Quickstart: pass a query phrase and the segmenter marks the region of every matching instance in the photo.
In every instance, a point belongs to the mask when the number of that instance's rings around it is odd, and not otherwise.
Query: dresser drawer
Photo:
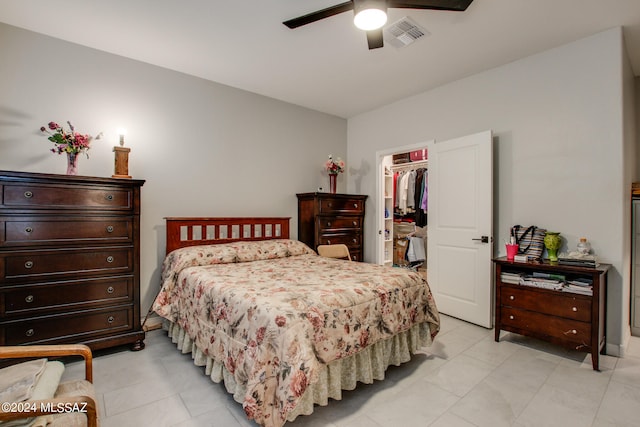
[[[591,322],[591,301],[590,297],[583,298],[569,293],[562,293],[555,291],[546,291],[538,289],[533,289],[522,286],[511,286],[503,285],[501,289],[501,304],[504,306],[509,306],[552,315],[580,321]]]
[[[71,273],[80,274],[114,274],[132,272],[134,259],[132,247],[89,247],[80,249],[65,249],[46,251],[35,250],[31,251],[18,251],[6,254],[0,254],[0,270],[2,279],[37,278],[54,277]]]
[[[363,257],[361,251],[359,250],[352,250],[350,247],[350,252],[351,260],[360,262],[363,261]]]
[[[73,310],[83,308],[108,305],[112,306],[133,303],[133,276],[120,276],[120,277],[93,279],[36,284],[28,286],[20,286],[10,287],[1,293],[0,317],[25,316],[29,317],[39,314]]]
[[[129,210],[133,208],[133,193],[131,189],[92,186],[86,187],[76,185],[72,186],[36,184],[22,184],[6,183],[4,186],[2,204],[5,208],[54,209],[83,209],[114,210]]]
[[[319,212],[322,214],[347,214],[362,215],[364,212],[364,201],[358,199],[342,198],[332,198],[330,199],[320,199],[319,204]]]
[[[362,226],[362,217],[317,217],[318,225],[317,223],[318,230],[323,231],[329,230],[344,229],[349,229],[360,230]]]
[[[352,247],[360,247],[362,243],[362,237],[360,233],[320,233],[318,240],[318,245],[344,244],[351,248]]]
[[[556,342],[564,343],[575,349],[584,350],[590,349],[591,335],[591,324],[586,322],[582,322],[519,309],[511,307],[502,307],[500,321],[504,329],[509,330],[514,327],[518,333],[523,333],[544,338],[551,338]]]
[[[129,217],[61,217],[49,216],[45,217],[23,217],[19,218],[7,217],[0,217],[0,246],[20,246],[51,245],[89,243],[125,243],[133,241],[133,219]]]
[[[3,335],[4,342],[0,344],[5,345],[13,345],[43,343],[50,341],[63,342],[80,342],[91,337],[123,331],[133,328],[133,307],[122,306],[115,308],[109,308],[49,316],[7,322],[0,325]]]

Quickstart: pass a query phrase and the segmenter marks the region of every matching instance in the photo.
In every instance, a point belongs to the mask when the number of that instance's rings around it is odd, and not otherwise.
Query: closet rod
[[[389,167],[393,171],[408,170],[420,168],[426,168],[428,165],[428,160],[421,160],[423,161],[406,162],[408,163],[398,164],[394,164]]]

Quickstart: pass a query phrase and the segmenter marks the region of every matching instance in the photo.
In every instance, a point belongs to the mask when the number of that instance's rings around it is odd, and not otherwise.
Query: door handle
[[[480,241],[482,243],[489,243],[489,237],[487,236],[481,236],[481,238],[475,238],[471,240],[476,241]]]

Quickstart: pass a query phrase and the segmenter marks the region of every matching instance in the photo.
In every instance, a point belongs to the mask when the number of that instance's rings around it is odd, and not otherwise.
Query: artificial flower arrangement
[[[64,153],[73,154],[84,153],[88,156],[87,150],[89,150],[91,141],[94,139],[98,140],[102,137],[102,133],[99,133],[95,138],[87,134],[82,134],[76,131],[71,122],[67,121],[69,127],[69,131],[67,131],[61,126],[55,122],[48,122],[48,129],[42,126],[39,131],[49,134],[48,140],[54,143],[55,147],[51,149],[52,152],[60,154]]]
[[[336,175],[340,173],[344,172],[345,166],[345,162],[340,158],[333,159],[332,155],[329,155],[329,157],[325,164],[325,168],[330,175]]]

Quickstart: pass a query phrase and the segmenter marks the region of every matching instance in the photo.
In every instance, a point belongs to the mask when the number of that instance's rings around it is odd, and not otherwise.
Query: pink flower
[[[329,174],[336,174],[344,172],[345,167],[346,165],[344,161],[338,157],[335,161],[332,156],[333,155],[329,155],[329,159],[325,162],[325,168]]]
[[[360,336],[359,342],[361,347],[362,348],[366,347],[367,343],[368,345],[369,337],[369,331],[367,330],[363,330]]]
[[[295,370],[292,375],[290,385],[290,389],[294,396],[297,397],[301,396],[305,391],[307,387],[307,377],[304,371],[300,370]]]
[[[277,317],[276,315],[275,321],[276,325],[280,327],[284,326],[286,323],[286,319],[284,316],[280,315],[278,315]]]
[[[256,334],[256,339],[259,345],[260,344],[261,344],[266,334],[266,326],[265,328],[264,326],[259,328]]]
[[[258,405],[256,399],[252,397],[246,397],[244,402],[243,404],[243,408],[248,419],[254,419],[258,413]]]
[[[48,134],[48,140],[54,143],[55,147],[51,151],[58,154],[67,153],[74,154],[85,153],[89,150],[91,141],[93,137],[89,135],[76,132],[74,127],[69,121],[67,123],[71,132],[66,132],[60,125],[53,121],[48,123],[48,130],[45,126],[40,127],[40,131]],[[94,138],[96,139],[100,139],[101,133]]]
[[[306,314],[307,319],[308,319],[316,330],[321,328],[324,324],[324,315],[317,308],[313,307]]]

